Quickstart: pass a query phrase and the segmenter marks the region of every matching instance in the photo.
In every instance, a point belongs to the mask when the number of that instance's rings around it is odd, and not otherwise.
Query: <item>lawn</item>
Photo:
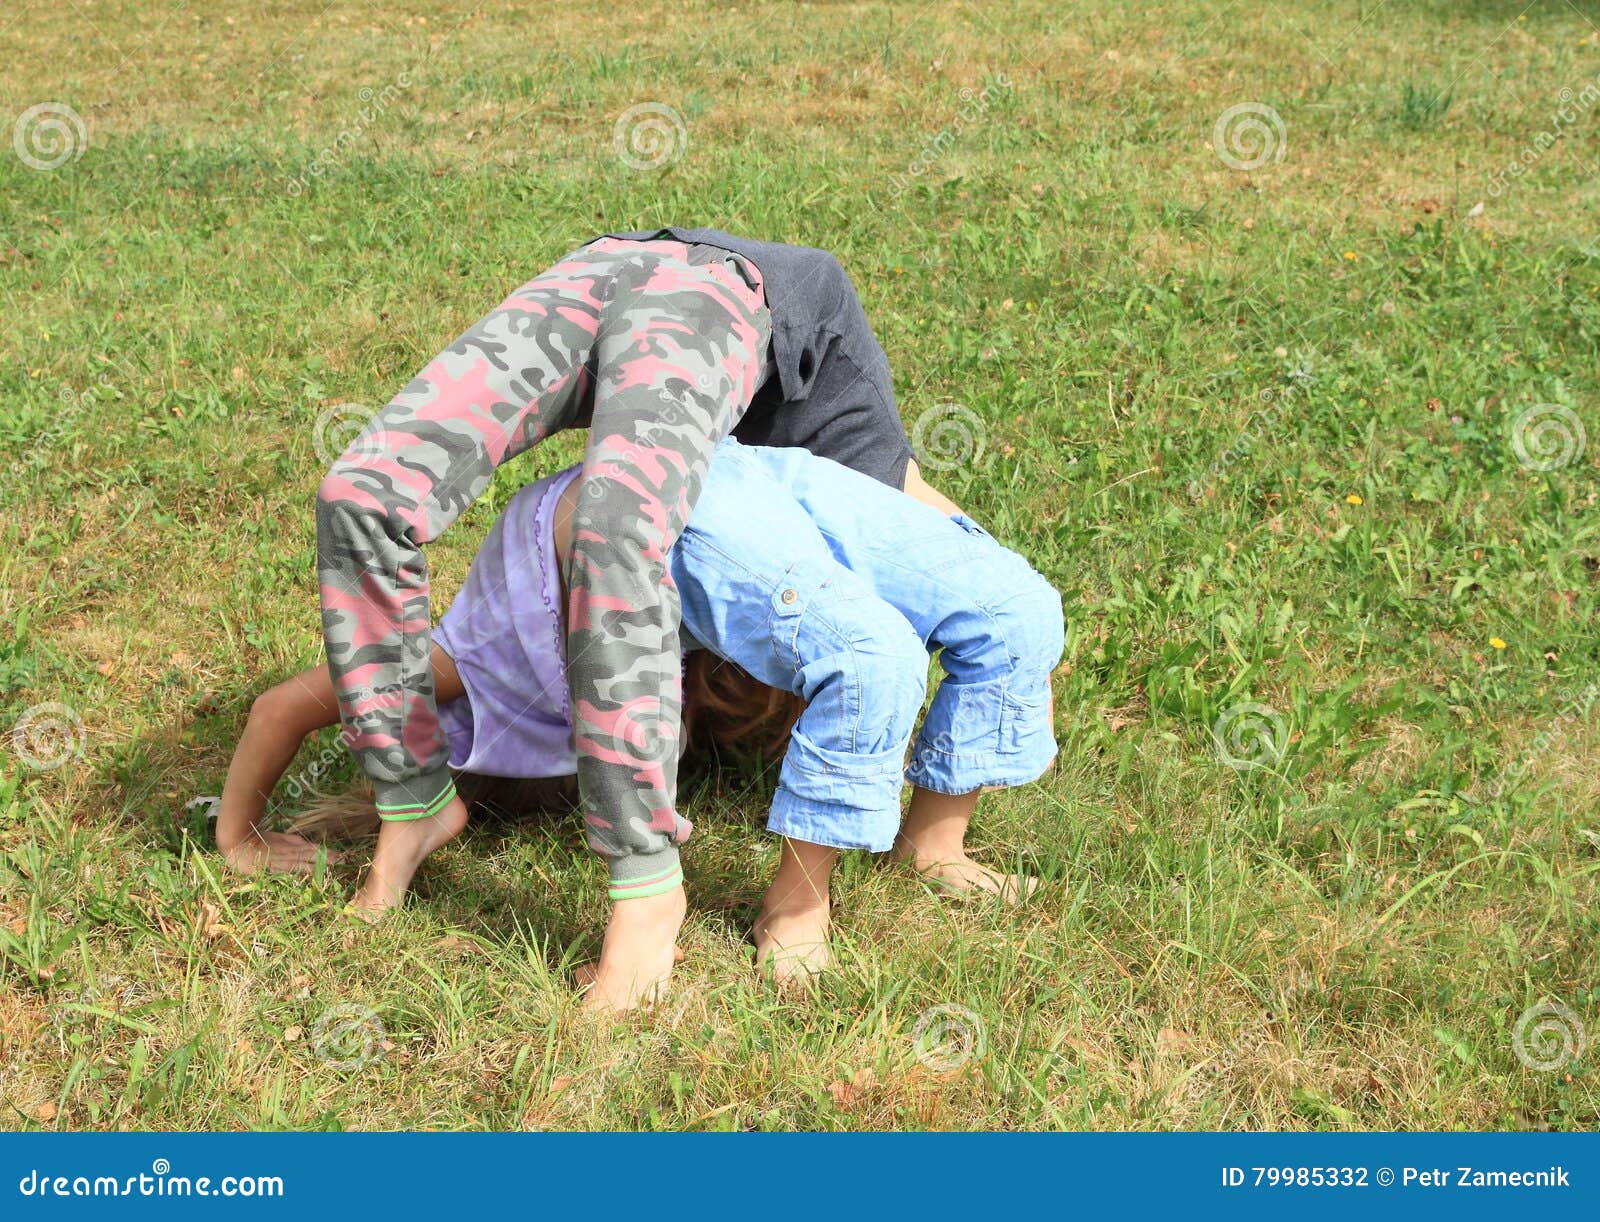
[[[1600,6],[1587,0],[904,3],[549,5],[277,0],[249,7],[86,0],[10,4],[0,18],[0,299],[0,1125],[17,1128],[1593,1128],[1600,1117],[1600,778],[1600,508],[1600,175]],[[578,1009],[570,970],[598,949],[603,875],[572,818],[484,823],[429,862],[405,911],[375,930],[343,916],[354,867],[307,882],[226,874],[195,798],[216,794],[253,695],[320,656],[312,498],[330,454],[433,353],[515,285],[595,233],[674,221],[829,247],[851,271],[895,370],[901,409],[932,481],[1049,576],[1065,596],[1068,644],[1054,684],[1061,756],[1041,782],[985,799],[975,837],[990,861],[1025,861],[1049,886],[1019,911],[943,901],[905,872],[856,856],[836,886],[837,966],[812,996],[781,996],[756,978],[746,934],[777,854],[761,825],[772,776],[730,767],[689,789],[687,959],[665,1004],[614,1026]],[[499,508],[519,485],[577,456],[570,437],[501,471],[491,492],[429,552],[441,608]],[[333,734],[305,749],[279,817],[354,782]]]

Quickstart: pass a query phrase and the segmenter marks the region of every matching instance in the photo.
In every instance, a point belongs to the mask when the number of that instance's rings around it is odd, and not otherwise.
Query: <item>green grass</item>
[[[1600,375],[1599,110],[1571,101],[1600,76],[1600,7],[1585,3],[988,4],[478,8],[284,2],[235,19],[175,6],[90,0],[0,17],[3,117],[48,100],[72,106],[88,133],[82,157],[42,172],[0,147],[0,728],[53,701],[82,718],[82,755],[41,772],[0,738],[0,1122],[15,1127],[599,1127],[1588,1128],[1597,1116],[1597,744]],[[596,232],[673,220],[808,242],[835,250],[852,272],[893,364],[908,427],[959,419],[958,465],[929,475],[1064,591],[1069,644],[1055,684],[1061,759],[1043,782],[985,800],[976,838],[994,860],[1029,860],[1053,883],[1020,912],[940,903],[906,875],[857,857],[838,880],[839,966],[812,1000],[781,999],[754,980],[745,935],[776,855],[761,826],[769,777],[725,773],[690,794],[688,961],[663,1008],[613,1029],[586,1021],[570,995],[570,967],[595,951],[604,912],[599,870],[568,820],[482,825],[430,862],[403,916],[373,932],[341,918],[350,870],[307,884],[226,876],[189,799],[217,792],[251,696],[320,651],[313,573],[314,425],[337,403],[378,404],[503,292]],[[430,553],[442,607],[506,496],[577,452],[570,438],[500,474],[491,493]],[[631,170],[612,148],[616,117],[650,100],[676,110],[688,142],[662,169]],[[1543,472],[1518,462],[1516,421],[1538,404],[1569,408],[1590,436],[1577,461]],[[1584,1048],[1546,1072],[1517,1058],[1517,1022],[1543,1000],[1562,1005]],[[1272,110],[1230,155],[1262,164],[1233,170],[1211,146],[1218,116],[1244,102]],[[1222,760],[1212,728],[1245,704],[1267,706],[1233,748],[1268,765],[1238,770]],[[958,1066],[959,1031],[926,1056],[941,1005],[984,1034]],[[1532,165],[1490,186],[1528,148]]]

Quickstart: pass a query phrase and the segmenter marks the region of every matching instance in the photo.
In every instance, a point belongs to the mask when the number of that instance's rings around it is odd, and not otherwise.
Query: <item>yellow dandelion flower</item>
[[[1364,504],[1363,499],[1359,494],[1351,493],[1345,499],[1347,504],[1358,506]]]
[[[1507,646],[1507,642],[1499,637],[1491,637],[1489,643],[1492,648],[1496,650],[1504,650]]]
[[[1353,261],[1357,258],[1356,253],[1352,250],[1346,250],[1343,254],[1343,258],[1347,261]]]

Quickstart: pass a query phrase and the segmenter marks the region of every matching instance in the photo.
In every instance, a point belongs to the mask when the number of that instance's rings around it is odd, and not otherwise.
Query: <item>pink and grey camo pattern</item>
[[[318,493],[318,559],[324,634],[347,742],[373,783],[385,817],[414,819],[436,811],[454,793],[431,681],[427,566],[420,546],[437,537],[485,490],[496,467],[560,429],[590,428],[569,563],[568,664],[582,801],[590,844],[609,860],[613,897],[648,895],[678,883],[677,845],[690,831],[675,809],[681,690],[678,599],[666,559],[700,491],[713,448],[738,420],[768,372],[771,321],[755,266],[723,250],[665,240],[602,239],[568,256],[515,292],[435,358],[362,432],[323,480]]]

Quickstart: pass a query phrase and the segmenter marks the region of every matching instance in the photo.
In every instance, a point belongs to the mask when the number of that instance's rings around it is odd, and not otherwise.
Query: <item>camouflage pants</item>
[[[442,352],[363,430],[320,485],[317,512],[319,578],[327,653],[347,742],[376,789],[380,810],[387,819],[426,818],[454,794],[431,681],[429,587],[421,545],[437,537],[485,490],[496,467],[559,429],[589,426],[568,571],[568,675],[581,797],[590,845],[608,859],[613,898],[645,897],[680,882],[677,845],[691,830],[675,809],[681,691],[678,596],[666,562],[703,484],[712,449],[738,420],[769,370],[770,317],[754,265],[723,250],[668,241],[601,240],[570,255],[518,290]]]

